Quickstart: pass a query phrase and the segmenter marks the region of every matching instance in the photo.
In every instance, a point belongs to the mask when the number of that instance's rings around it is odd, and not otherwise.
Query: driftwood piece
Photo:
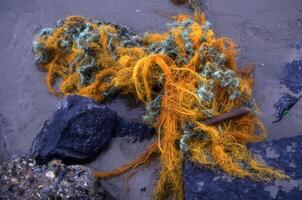
[[[251,113],[251,112],[250,108],[244,106],[239,108],[238,108],[226,113],[220,115],[220,116],[210,119],[206,120],[205,123],[205,124],[209,125],[213,125],[217,124],[221,122],[223,122],[230,119]]]
[[[183,4],[187,2],[187,0],[171,0],[174,4],[178,5]]]

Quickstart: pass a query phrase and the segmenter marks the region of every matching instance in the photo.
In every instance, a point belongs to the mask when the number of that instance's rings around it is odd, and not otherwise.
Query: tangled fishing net
[[[110,172],[96,172],[97,178],[110,178],[142,165],[155,155],[159,155],[162,165],[161,170],[154,194],[154,199],[166,199],[169,195],[176,199],[183,199],[183,188],[182,177],[184,160],[189,159],[196,163],[209,168],[219,168],[231,175],[251,178],[257,180],[268,180],[287,177],[281,172],[255,160],[244,144],[259,141],[265,138],[265,128],[254,113],[248,114],[215,124],[207,124],[206,120],[216,117],[242,106],[246,106],[257,112],[257,107],[252,98],[252,89],[253,79],[251,73],[251,68],[237,69],[236,62],[236,45],[228,38],[215,36],[203,14],[197,13],[193,18],[183,15],[176,16],[173,23],[168,24],[169,30],[163,33],[148,33],[140,37],[131,32],[125,27],[109,23],[94,21],[82,17],[72,16],[60,21],[55,28],[42,29],[36,36],[33,46],[36,62],[47,73],[46,80],[49,91],[56,95],[76,94],[89,97],[99,102],[106,101],[106,97],[119,93],[133,97],[146,104],[146,112],[143,118],[146,124],[157,129],[157,142],[148,146],[146,152],[133,161]]]

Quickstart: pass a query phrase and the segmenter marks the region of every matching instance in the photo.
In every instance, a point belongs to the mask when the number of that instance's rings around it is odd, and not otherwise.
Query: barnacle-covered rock
[[[200,199],[212,200],[227,199],[237,200],[235,199],[252,199],[256,200],[269,199],[290,199],[292,200],[301,199],[302,179],[302,170],[298,167],[302,165],[302,147],[302,136],[295,136],[297,137],[287,138],[270,142],[263,142],[250,145],[250,150],[258,160],[272,166],[282,170],[289,176],[289,180],[276,180],[267,183],[263,182],[257,182],[250,179],[244,179],[232,177],[219,170],[213,171],[197,165],[190,161],[186,161],[184,168],[184,176],[185,198],[187,200]]]
[[[20,158],[17,158],[4,162],[0,166],[0,199],[7,200],[16,199],[14,200],[33,199],[63,199],[61,200],[70,199],[94,199],[107,200],[112,199],[108,193],[102,189],[102,188],[96,180],[92,172],[89,168],[83,166],[77,165],[66,166],[58,161],[53,161],[47,165],[37,165],[35,161],[31,159]]]
[[[71,95],[66,97],[59,105],[57,110],[50,119],[46,121],[41,131],[36,137],[32,145],[31,150],[33,157],[39,161],[46,162],[54,158],[61,159],[65,162],[74,163],[85,162],[94,158],[103,150],[110,141],[112,137],[129,135],[141,140],[152,135],[153,129],[148,128],[146,125],[136,122],[131,122],[124,120],[118,116],[116,112],[109,109],[107,106],[97,103],[91,99],[75,95]]]

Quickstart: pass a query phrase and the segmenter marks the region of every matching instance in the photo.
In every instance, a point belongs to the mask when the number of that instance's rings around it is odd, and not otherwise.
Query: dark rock
[[[0,163],[5,160],[9,159],[9,153],[7,149],[7,136],[10,132],[9,128],[8,130],[9,124],[8,125],[7,121],[4,116],[0,113]]]
[[[284,68],[280,78],[280,83],[284,85],[291,91],[296,94],[300,92],[302,89],[302,60],[295,60],[290,63],[287,64]]]
[[[150,128],[144,124],[139,122],[129,122],[125,120],[121,119],[118,125],[115,130],[115,136],[118,137],[130,136],[135,139],[134,140],[134,141],[138,140],[141,141],[147,138],[147,139],[152,137],[154,134],[155,130],[152,128]]]
[[[104,191],[101,185],[96,181],[92,172],[89,168],[78,165],[66,166],[63,164],[58,164],[50,166],[40,165],[42,166],[36,165],[35,161],[31,159],[17,158],[2,163],[0,166],[0,199],[6,200],[17,199],[63,199],[95,199],[108,200],[112,199],[108,193]]]
[[[199,166],[189,161],[185,161],[184,173],[185,200],[201,199],[210,200],[230,199],[234,200],[239,199],[251,199],[255,200],[270,199],[285,199],[298,200],[302,199],[302,172],[301,168],[302,164],[302,136],[291,137],[269,142],[263,142],[250,145],[250,149],[259,160],[266,163],[271,166],[283,170],[287,175],[291,176],[289,180],[276,180],[269,183],[261,182],[256,182],[249,179],[242,179],[229,176],[219,170],[209,170]]]
[[[105,106],[96,104],[93,100],[74,95],[65,98],[59,105],[57,110],[50,119],[45,122],[44,126],[33,142],[31,150],[34,158],[40,161],[48,161],[54,158],[58,158],[67,161],[83,161],[95,157],[105,145],[109,142],[113,135],[112,133],[115,127],[118,123],[118,115]]]
[[[75,95],[71,95],[66,97],[59,105],[57,110],[50,119],[46,121],[41,131],[36,137],[32,145],[31,150],[32,155],[38,162],[46,162],[55,158],[63,160],[66,163],[76,163],[89,161],[96,157],[106,146],[110,141],[112,137],[129,135],[140,139],[145,138],[153,133],[152,129],[140,123],[130,122],[118,117],[117,113],[109,109],[107,106],[97,103],[91,99]]]
[[[302,48],[302,42],[297,44],[296,43],[295,47],[298,51],[299,50]]]
[[[301,97],[300,93],[302,89],[302,60],[295,60],[290,63],[287,64],[284,68],[281,75],[280,76],[280,82],[281,84],[286,86],[294,95],[294,96],[288,93],[285,93],[278,101],[274,106],[276,109],[275,117],[275,121],[273,122],[277,122],[280,121],[287,112],[298,102]]]
[[[299,98],[293,96],[287,93],[280,98],[278,102],[274,104],[275,110],[276,108],[275,117],[275,121],[273,122],[279,122],[288,111],[298,102]]]

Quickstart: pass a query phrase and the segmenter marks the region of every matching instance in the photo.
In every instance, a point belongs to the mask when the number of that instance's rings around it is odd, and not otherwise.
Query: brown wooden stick
[[[229,112],[221,114],[220,116],[210,119],[206,120],[205,123],[207,125],[214,125],[224,121],[229,120],[233,118],[238,117],[245,115],[252,112],[251,111],[248,107],[246,107],[245,106],[233,110]]]
[[[187,2],[187,0],[171,0],[174,4],[178,5],[183,4]]]

